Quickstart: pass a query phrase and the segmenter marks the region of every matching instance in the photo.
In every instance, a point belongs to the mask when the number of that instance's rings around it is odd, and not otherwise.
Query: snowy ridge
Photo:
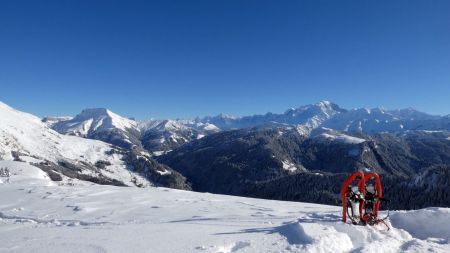
[[[314,130],[312,134],[312,138],[316,140],[323,141],[328,141],[339,142],[347,144],[360,144],[367,141],[365,139],[357,137],[350,135],[350,133],[346,132],[338,131],[333,129],[321,127]]]
[[[0,184],[14,184],[35,185],[52,186],[56,185],[49,177],[45,172],[40,169],[36,167],[23,162],[7,161],[0,161],[0,168],[8,168],[10,172],[11,176],[8,183],[5,177],[0,178]]]
[[[0,159],[5,160],[12,160],[11,151],[19,151],[31,155],[37,156],[42,159],[46,159],[55,162],[61,159],[81,160],[92,163],[95,163],[98,159],[107,158],[103,153],[107,151],[111,150],[111,146],[105,143],[98,141],[85,139],[69,136],[60,135],[43,124],[39,118],[27,113],[20,112],[2,103],[0,105],[0,131],[1,135],[0,150]]]
[[[341,142],[349,144],[358,144],[362,143],[366,141],[365,139],[355,137],[343,134],[337,134],[323,133],[318,136],[319,137],[324,138],[328,140]]]
[[[55,124],[62,121],[67,121],[73,119],[73,117],[69,116],[48,116],[43,118],[42,121],[43,122],[47,124],[47,126],[51,127]]]
[[[97,163],[101,162],[105,164],[105,170],[96,172],[89,170],[81,170],[80,174],[87,174],[96,177],[100,175],[117,180],[126,184],[133,185],[132,178],[144,184],[148,184],[147,180],[136,174],[131,172],[127,169],[127,165],[123,160],[123,155],[113,152],[114,148],[110,144],[95,140],[91,140],[73,136],[62,135],[51,129],[38,118],[30,114],[18,111],[0,102],[0,160],[20,160],[30,163],[52,163],[57,164],[63,161],[82,167],[89,166],[94,168]]]
[[[215,126],[208,123],[204,123],[193,120],[157,120],[153,121],[147,121],[140,125],[142,134],[141,141],[144,147],[148,150],[152,151],[155,156],[163,152],[168,152],[193,140],[200,139],[209,134],[221,131]]]
[[[392,211],[387,221],[391,228],[389,232],[384,225],[371,226],[357,226],[343,223],[340,219],[341,207],[307,203],[275,201],[182,191],[163,188],[128,188],[96,185],[50,186],[39,176],[28,173],[29,177],[43,183],[30,185],[14,179],[18,174],[12,176],[10,184],[0,184],[0,246],[6,252],[71,252],[75,251],[90,252],[171,252],[175,253],[262,252],[272,253],[309,252],[337,253],[364,252],[448,252],[450,248],[450,208],[430,208],[413,211]]]

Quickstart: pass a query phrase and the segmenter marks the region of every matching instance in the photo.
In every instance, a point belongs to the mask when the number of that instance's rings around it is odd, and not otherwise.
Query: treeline
[[[403,210],[416,209],[434,206],[446,207],[450,207],[450,167],[444,165],[440,165],[429,168],[425,172],[418,176],[409,178],[389,175],[381,175],[383,194],[388,201],[382,203],[381,209]],[[340,188],[347,175],[345,174],[327,174],[303,173],[297,175],[266,182],[257,183],[247,188],[243,195],[252,197],[315,203],[334,205],[340,205]]]

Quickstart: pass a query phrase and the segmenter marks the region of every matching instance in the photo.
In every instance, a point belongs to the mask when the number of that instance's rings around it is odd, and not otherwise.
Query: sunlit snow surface
[[[366,227],[343,224],[340,220],[339,207],[304,203],[274,201],[181,191],[163,188],[141,188],[105,186],[91,184],[84,182],[75,182],[71,185],[59,185],[49,180],[45,173],[34,167],[21,162],[3,161],[0,166],[8,166],[13,174],[8,184],[4,179],[0,186],[0,252],[221,252],[440,252],[450,252],[450,208],[431,208],[415,211],[391,212],[391,230],[387,231],[384,226]]]

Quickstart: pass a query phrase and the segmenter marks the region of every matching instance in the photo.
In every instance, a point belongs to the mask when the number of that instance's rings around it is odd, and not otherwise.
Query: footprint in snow
[[[74,205],[66,205],[66,207],[71,208],[73,208],[71,209],[75,212],[82,211],[82,207]]]
[[[25,209],[22,207],[18,207],[20,208],[13,208],[11,211],[13,212],[17,212],[22,211]]]
[[[207,248],[206,247],[202,245],[203,246],[198,246],[194,248],[197,250],[206,250]]]
[[[219,246],[217,249],[216,253],[229,253],[236,252],[240,251],[240,250],[250,246],[251,244],[250,242],[244,241],[239,241],[237,242],[227,246]]]

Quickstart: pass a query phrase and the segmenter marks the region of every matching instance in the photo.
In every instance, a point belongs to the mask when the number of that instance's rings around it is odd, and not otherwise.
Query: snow
[[[164,120],[153,128],[159,131],[177,131],[187,129],[187,128],[181,121],[171,120]]]
[[[433,133],[442,133],[446,131],[440,130],[420,130],[420,132],[428,133],[432,134]]]
[[[371,169],[369,168],[364,168],[363,170],[367,173],[371,172]]]
[[[355,137],[343,134],[336,134],[326,133],[322,133],[320,136],[329,140],[341,142],[349,144],[359,144],[365,142],[365,139]]]
[[[43,162],[43,160],[34,158],[35,157],[25,156],[19,156],[20,160],[21,160],[28,163],[38,163]]]
[[[74,117],[68,116],[51,116],[49,117],[45,117],[41,120],[45,123],[50,127],[55,124],[59,122],[64,121],[70,120]]]
[[[162,122],[162,120],[150,119],[146,120],[138,121],[137,124],[139,130],[143,133],[149,130],[154,128]]]
[[[283,166],[283,170],[284,169],[288,171],[293,172],[297,170],[298,168],[295,166],[296,165],[288,161],[282,161]]]
[[[48,186],[55,185],[55,183],[51,181],[47,174],[40,169],[23,162],[9,161],[0,161],[0,168],[7,168],[10,172],[10,184],[22,183],[26,185],[36,185],[34,184]],[[5,179],[1,181],[6,181]]]
[[[427,239],[428,237],[450,239],[450,208],[430,208],[425,210],[404,211],[400,211],[392,214],[393,219],[392,224],[399,228],[401,228],[408,232],[415,237],[421,239]]]
[[[160,156],[166,153],[166,151],[154,151],[152,152],[153,156]]]
[[[211,131],[220,131],[220,129],[216,126],[212,124],[208,123],[204,123],[206,124],[202,125],[202,127],[204,130]]]
[[[301,135],[303,136],[307,136],[309,135],[311,130],[308,128],[302,125],[298,125],[296,128],[297,132]]]
[[[12,170],[11,183],[0,183],[0,252],[181,252],[330,252],[450,252],[450,208],[431,208],[413,211],[392,211],[388,223],[392,225],[389,231],[382,225],[373,227],[357,226],[342,223],[340,219],[340,207],[305,203],[276,201],[182,191],[164,188],[145,188],[123,187],[89,184],[69,186],[54,185],[36,168],[21,162],[1,162]]]
[[[125,118],[124,118],[119,115],[107,110],[107,114],[112,118],[112,125],[124,131],[125,131],[130,128],[135,128],[137,127],[137,123],[135,121]]]
[[[171,174],[171,172],[167,170],[162,171],[156,170],[157,173],[161,175],[164,175]]]

